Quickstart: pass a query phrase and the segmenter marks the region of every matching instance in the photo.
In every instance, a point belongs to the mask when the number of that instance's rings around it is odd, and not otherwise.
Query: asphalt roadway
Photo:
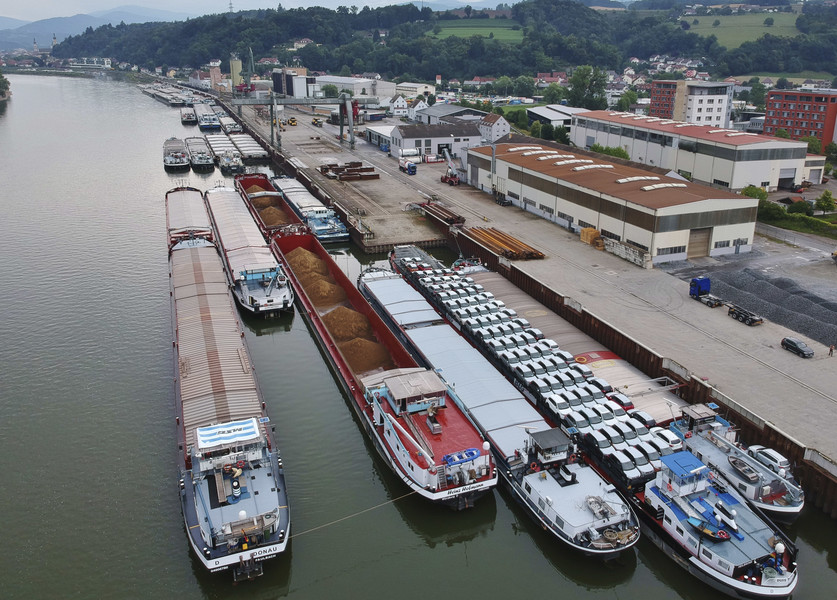
[[[494,203],[490,195],[467,186],[451,187],[439,181],[446,164],[420,164],[415,177],[400,173],[396,160],[360,139],[351,153],[347,143],[340,144],[335,126],[312,127],[310,113],[288,108],[288,115],[296,114],[299,124],[283,133],[282,146],[285,155],[303,163],[309,176],[318,164],[359,160],[376,167],[382,179],[358,184],[362,196],[370,196],[370,188],[375,188],[375,203],[380,205],[380,224],[391,221],[400,238],[392,243],[409,243],[426,235],[426,224],[404,209],[432,195],[466,218],[465,226],[491,226],[516,237],[546,254],[545,260],[517,261],[515,265],[563,295],[570,296],[602,320],[614,325],[639,343],[678,363],[788,436],[837,462],[837,438],[831,418],[837,408],[837,357],[828,357],[828,347],[767,320],[761,325],[749,327],[728,317],[723,307],[712,309],[688,297],[688,278],[695,274],[711,274],[715,271],[752,269],[767,275],[792,278],[801,286],[837,303],[837,267],[829,256],[835,244],[828,240],[794,234],[784,241],[782,232],[755,236],[754,252],[725,259],[707,258],[646,270],[582,243],[578,236],[516,207],[503,207]],[[803,359],[781,348],[781,338],[791,335],[805,339],[816,352],[812,359]],[[337,198],[342,188],[354,184],[340,184],[330,192]],[[269,126],[256,124],[269,138]],[[390,119],[382,124],[398,124],[398,120]]]

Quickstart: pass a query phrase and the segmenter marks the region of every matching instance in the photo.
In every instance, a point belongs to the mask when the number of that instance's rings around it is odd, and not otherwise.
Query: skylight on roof
[[[541,154],[549,154],[553,155],[558,154],[558,150],[533,150],[531,151],[527,151],[522,153],[523,156],[527,156]]]
[[[734,133],[727,133],[725,137],[729,137],[748,136],[754,136],[758,135],[756,133],[748,132],[736,132]]]
[[[542,149],[542,146],[523,146],[519,147],[515,147],[511,148],[507,151],[512,152],[513,152],[529,150],[538,150]]]
[[[535,159],[541,161],[543,160],[560,159],[574,159],[576,155],[570,155],[550,154],[552,155],[542,156]]]
[[[585,159],[573,159],[571,160],[566,160],[553,163],[554,166],[561,166],[571,164],[593,163],[593,160]]]
[[[667,188],[685,188],[688,186],[683,183],[662,183],[646,186],[639,188],[643,191],[650,191]]]
[[[594,164],[590,165],[587,165],[575,167],[571,170],[575,171],[579,171],[593,169],[613,169],[615,166],[608,164]]]
[[[656,176],[631,176],[633,177],[622,178],[617,180],[617,183],[621,184],[626,183],[638,181],[658,181],[661,179]]]

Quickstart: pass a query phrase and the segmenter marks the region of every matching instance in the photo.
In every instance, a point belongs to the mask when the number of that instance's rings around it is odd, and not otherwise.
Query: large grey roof
[[[444,124],[430,125],[422,124],[397,126],[401,137],[405,139],[416,138],[422,138],[445,137],[451,135],[461,137],[475,136],[480,137],[478,124],[458,123],[456,124]]]
[[[448,104],[438,103],[416,112],[420,114],[439,117],[448,116],[460,113],[469,112],[471,115],[472,113],[487,114],[483,111],[479,111],[469,108],[453,104]]]

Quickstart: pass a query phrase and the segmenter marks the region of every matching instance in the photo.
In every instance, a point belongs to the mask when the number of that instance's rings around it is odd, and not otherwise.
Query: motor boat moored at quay
[[[583,461],[566,433],[546,421],[529,402],[474,347],[443,319],[424,298],[399,275],[388,271],[370,269],[361,274],[357,286],[384,321],[423,366],[436,370],[455,392],[455,399],[491,444],[502,477],[516,499],[543,528],[566,545],[586,555],[610,559],[631,548],[640,538],[638,522],[627,502],[619,496],[614,487]],[[451,280],[458,275],[450,271]]]
[[[183,140],[175,137],[171,137],[166,140],[163,145],[163,163],[166,170],[172,171],[189,169],[190,165],[190,161],[186,145]]]
[[[376,314],[314,236],[307,233],[273,237],[273,248],[287,267],[303,314],[365,431],[388,466],[411,491],[432,502],[459,510],[470,507],[497,484],[498,476],[489,445],[453,399],[453,392],[434,371],[418,365]]]
[[[214,157],[204,137],[193,136],[185,138],[185,143],[189,157],[189,162],[193,170],[198,171],[209,171],[214,170],[215,165]]]
[[[733,425],[718,415],[715,410],[716,405],[696,404],[681,408],[682,416],[671,424],[669,429],[681,438],[686,448],[707,464],[709,468],[724,479],[727,485],[734,487],[752,506],[764,512],[772,519],[784,522],[792,521],[799,515],[804,505],[804,492],[794,478],[789,469],[779,468],[777,472],[770,469],[751,456],[738,444],[737,433]]]
[[[321,243],[341,243],[348,242],[350,238],[347,228],[332,209],[327,207],[309,191],[302,183],[295,179],[284,177],[272,179],[273,186],[282,193],[286,201],[291,208],[308,227]]]
[[[252,579],[263,573],[263,561],[285,552],[290,538],[290,513],[283,466],[243,336],[243,331],[231,296],[220,254],[212,240],[210,221],[201,192],[193,188],[177,188],[166,193],[174,356],[175,394],[178,449],[179,493],[188,541],[201,565],[210,572],[232,569],[235,580]]]
[[[243,200],[236,189],[225,187],[218,187],[206,191],[204,196],[224,260],[230,286],[239,305],[250,313],[270,317],[284,311],[293,310],[294,293],[284,271],[272,253]]]

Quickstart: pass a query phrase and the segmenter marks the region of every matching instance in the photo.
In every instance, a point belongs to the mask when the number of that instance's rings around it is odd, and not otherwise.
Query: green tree
[[[466,18],[470,18],[473,10],[471,6],[467,5],[463,8]]]
[[[563,126],[560,126],[554,129],[554,140],[560,143],[565,145],[569,145],[570,143],[569,131]]]
[[[435,104],[437,100],[436,96],[433,94],[428,94],[426,98],[426,99],[428,106],[431,106]]]
[[[556,104],[560,102],[564,96],[565,90],[562,86],[552,81],[547,87],[544,92],[544,102],[548,104]]]
[[[616,147],[602,146],[598,144],[593,144],[590,149],[591,151],[623,159],[630,160],[630,156],[625,149],[620,147]]]
[[[765,19],[764,20],[763,24],[764,22],[765,27],[772,27],[774,24],[774,19],[771,17],[769,17]]]
[[[777,81],[775,85],[776,89],[791,89],[792,86],[786,77],[780,77]]]
[[[605,96],[606,76],[605,72],[587,65],[576,68],[569,80],[570,91],[569,89],[568,99],[571,106],[593,110],[602,110],[607,108],[607,101]]]
[[[825,147],[825,153],[829,161],[833,162],[837,162],[837,143],[833,142],[829,142]]]
[[[536,120],[532,124],[530,128],[530,135],[533,137],[541,137],[542,126],[541,122]]]
[[[514,83],[510,77],[504,75],[500,77],[495,81],[493,85],[493,89],[498,93],[502,95],[507,96],[514,88]]]
[[[752,84],[752,88],[749,95],[749,101],[760,110],[764,109],[766,98],[766,87],[761,83],[757,82]]]
[[[799,138],[798,137],[799,141],[805,141],[808,145],[808,153],[815,154],[821,154],[821,141],[814,136],[805,136]]]
[[[524,108],[523,110],[518,110],[515,115],[515,121],[518,127],[522,129],[525,129],[529,127],[529,121],[527,112]]]
[[[637,102],[638,97],[636,92],[631,90],[625,90],[620,97],[616,104],[616,109],[624,112],[629,111],[631,106]]]
[[[720,20],[716,19],[715,21],[714,19],[712,26],[715,27],[719,27],[721,23]]]
[[[787,130],[783,128],[778,128],[774,134],[776,138],[790,139],[790,135],[788,131]]]
[[[534,95],[534,80],[532,77],[521,75],[514,80],[514,91],[515,95],[523,97],[530,97]]]
[[[808,216],[813,216],[814,209],[810,202],[804,201],[800,201],[794,203],[788,207],[786,212],[789,214],[804,214]]]
[[[835,201],[830,190],[824,190],[821,196],[816,199],[814,206],[815,209],[824,212],[831,212],[835,210]]]
[[[759,187],[753,185],[749,185],[741,190],[741,194],[748,197],[757,198],[761,201],[762,200],[766,201],[768,196],[766,191]]]
[[[541,138],[547,140],[554,140],[554,126],[550,123],[546,123],[542,125],[540,135]]]
[[[345,64],[344,64],[340,70],[339,72],[339,76],[344,77],[348,77],[352,75],[351,70],[349,66]]]
[[[785,208],[774,202],[765,199],[763,200],[759,200],[757,216],[758,220],[765,222],[774,222],[780,220],[786,216],[787,212]]]
[[[326,98],[338,98],[338,89],[335,85],[331,84],[326,84],[322,86],[321,90]]]

